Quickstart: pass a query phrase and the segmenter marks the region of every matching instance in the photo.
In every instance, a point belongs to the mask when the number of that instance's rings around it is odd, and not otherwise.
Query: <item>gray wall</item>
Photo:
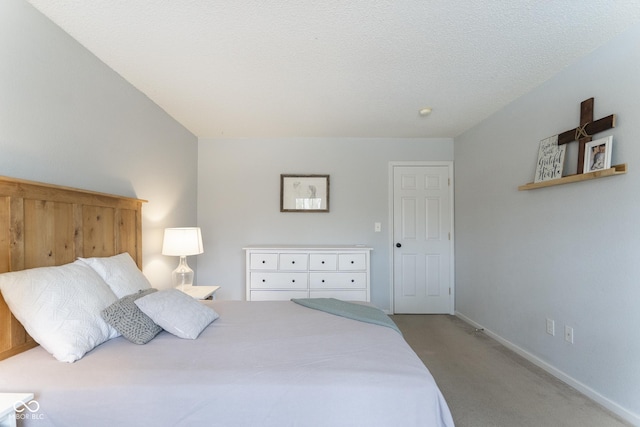
[[[459,313],[530,356],[548,369],[640,426],[640,401],[640,284],[640,139],[640,27],[637,27],[572,66],[455,140],[456,217],[456,308]],[[580,101],[595,96],[595,119],[617,113],[617,127],[595,137],[614,136],[612,164],[628,163],[629,171],[626,175],[529,191],[517,191],[517,186],[533,181],[539,140],[578,126]],[[575,342],[572,346],[563,340],[564,325],[574,327]],[[556,337],[545,333],[545,318],[556,320]],[[567,166],[575,172],[577,146],[573,143]]]
[[[0,175],[9,176],[150,200],[143,207],[143,270],[155,286],[164,287],[170,284],[170,274],[178,259],[160,256],[162,233],[165,226],[195,225],[197,139],[156,105],[23,0],[1,0],[0,9]]]
[[[216,284],[222,286],[219,296],[225,299],[244,299],[244,247],[253,244],[365,244],[371,246],[372,301],[383,309],[389,309],[389,247],[388,167],[390,161],[451,161],[453,154],[453,141],[449,139],[367,139],[339,138],[335,139],[205,139],[199,140],[198,223],[202,228],[205,253],[199,256],[198,284]],[[280,177],[283,173],[330,174],[330,213],[281,213],[279,209]],[[382,222],[382,232],[374,233],[374,222]]]

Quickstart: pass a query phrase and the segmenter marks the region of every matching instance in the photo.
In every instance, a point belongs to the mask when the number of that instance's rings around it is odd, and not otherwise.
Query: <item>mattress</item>
[[[34,392],[38,406],[20,414],[23,426],[111,426],[116,425],[201,426],[454,426],[449,409],[431,374],[398,332],[390,328],[346,318],[304,307],[289,301],[248,302],[242,301],[206,301],[220,316],[195,340],[184,340],[163,331],[146,345],[136,345],[120,337],[102,344],[74,363],[61,363],[39,347],[0,362],[0,392]]]

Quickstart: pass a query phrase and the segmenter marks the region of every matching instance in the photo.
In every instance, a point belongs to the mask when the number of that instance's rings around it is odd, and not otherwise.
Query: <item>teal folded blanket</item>
[[[367,305],[348,302],[333,298],[309,298],[299,299],[293,298],[291,301],[309,308],[323,311],[332,314],[360,321],[388,327],[393,329],[402,335],[401,331],[397,326],[384,312],[377,308]]]

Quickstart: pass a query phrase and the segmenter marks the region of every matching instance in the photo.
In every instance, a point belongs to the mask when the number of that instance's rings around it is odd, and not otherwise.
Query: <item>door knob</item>
[[[399,248],[402,246],[401,243],[396,243],[396,247]]]

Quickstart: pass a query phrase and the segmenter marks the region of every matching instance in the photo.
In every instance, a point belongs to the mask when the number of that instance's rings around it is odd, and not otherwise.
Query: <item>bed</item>
[[[449,409],[431,374],[395,329],[339,316],[288,301],[188,301],[215,315],[194,337],[180,337],[167,325],[143,345],[134,344],[124,336],[109,336],[70,363],[55,360],[45,339],[40,347],[11,312],[4,300],[0,298],[0,360],[0,393],[34,392],[37,408],[33,404],[18,418],[18,425],[32,426],[119,425],[189,426],[454,426]],[[134,265],[141,266],[141,206],[145,201],[0,177],[0,272],[30,273],[44,268],[76,268],[84,260],[111,260],[125,256]],[[172,291],[143,290],[137,302]]]

